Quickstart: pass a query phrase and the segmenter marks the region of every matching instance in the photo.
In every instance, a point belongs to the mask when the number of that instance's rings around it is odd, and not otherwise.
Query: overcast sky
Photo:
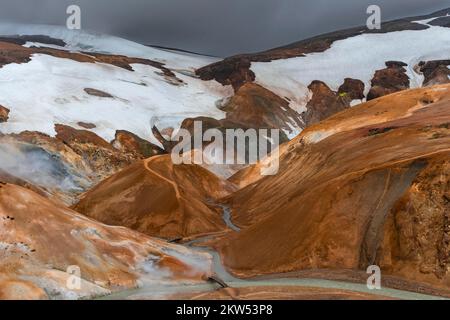
[[[219,56],[227,56],[233,54],[259,51],[294,42],[311,36],[352,26],[364,25],[367,18],[366,11],[369,4],[378,4],[382,9],[382,17],[384,21],[396,18],[430,13],[450,6],[450,0],[272,0],[0,0],[0,19],[17,22],[55,24],[64,25],[67,18],[66,9],[69,4],[78,4],[82,10],[82,29],[93,30],[120,36],[146,44],[152,44],[179,48]]]

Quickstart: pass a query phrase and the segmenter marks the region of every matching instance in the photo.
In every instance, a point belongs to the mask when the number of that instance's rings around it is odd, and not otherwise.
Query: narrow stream
[[[225,205],[217,205],[222,209],[223,213],[223,219],[228,228],[232,229],[233,231],[240,232],[241,230],[240,228],[233,224],[231,214],[231,208]]]
[[[230,287],[238,288],[247,287],[294,286],[307,287],[311,287],[327,289],[338,289],[382,296],[398,299],[415,300],[446,300],[445,298],[395,289],[383,288],[380,290],[372,290],[368,289],[366,284],[361,284],[348,282],[319,279],[310,279],[282,278],[276,279],[254,280],[239,279],[230,274],[225,268],[221,260],[220,254],[211,248],[195,246],[198,244],[214,238],[214,236],[210,236],[202,237],[183,244],[191,249],[199,252],[208,253],[213,257],[213,271],[215,275],[226,283]],[[163,299],[178,293],[202,293],[211,292],[221,288],[217,283],[211,282],[210,283],[192,284],[158,285],[145,286],[141,288],[118,292],[99,299],[106,300],[139,299]],[[241,229],[234,225],[231,220],[231,209],[224,205],[220,205],[223,211],[223,219],[227,226],[238,233]]]

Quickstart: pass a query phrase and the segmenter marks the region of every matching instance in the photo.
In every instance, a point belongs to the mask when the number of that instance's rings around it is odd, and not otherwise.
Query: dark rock
[[[85,130],[78,130],[66,125],[56,124],[55,127],[56,135],[56,139],[68,146],[85,161],[97,175],[104,177],[116,172],[134,162],[136,159],[134,155],[126,152],[121,152],[113,147],[112,145],[97,135],[93,132]]]
[[[381,134],[386,133],[395,129],[397,128],[395,127],[386,127],[382,128],[377,128],[369,129],[368,136],[372,136]]]
[[[112,98],[114,97],[110,94],[103,91],[91,88],[85,88],[84,91],[88,94],[94,96],[105,98]]]
[[[166,139],[159,129],[158,129],[156,125],[154,125],[151,130],[154,137],[160,142],[163,147],[163,148],[166,153],[170,153],[175,146],[176,146],[178,142],[174,141],[169,140],[171,139]]]
[[[60,47],[64,47],[66,46],[66,42],[60,39],[53,38],[46,35],[22,35],[18,37],[20,38],[19,39],[23,40],[26,42],[35,42],[44,44],[60,46]]]
[[[226,113],[226,118],[220,120],[204,117],[191,118],[184,120],[181,127],[193,133],[195,121],[201,121],[203,132],[209,129],[218,129],[225,134],[226,129],[241,129],[245,130],[250,129],[280,129],[281,136],[279,141],[288,141],[287,137],[283,131],[291,132],[292,127],[303,128],[302,116],[289,106],[289,102],[263,87],[254,83],[246,83],[238,89],[234,95],[219,108]]]
[[[236,92],[241,86],[247,82],[253,82],[255,79],[255,74],[250,70],[251,64],[250,59],[243,57],[232,57],[216,63],[207,66],[199,69],[196,72],[199,77],[203,80],[207,81],[211,80],[215,80],[223,85],[232,85]]]
[[[14,44],[23,45],[27,43],[25,42],[34,42],[51,45],[55,45],[60,46],[65,48],[66,44],[63,40],[50,37],[46,35],[12,35],[10,36],[0,36],[0,41],[14,43]]]
[[[441,17],[431,21],[429,24],[434,26],[438,26],[450,28],[450,16],[444,16],[446,17]]]
[[[96,128],[96,125],[91,123],[81,122],[76,123],[81,127],[87,129],[92,129]]]
[[[390,94],[403,90],[410,88],[410,80],[406,73],[403,62],[392,61],[388,61],[386,64],[387,68],[381,70],[377,70],[371,82],[372,87],[368,94],[367,99],[368,101]]]
[[[405,63],[400,61],[388,61],[385,63],[388,68],[397,68],[406,67],[409,65]]]

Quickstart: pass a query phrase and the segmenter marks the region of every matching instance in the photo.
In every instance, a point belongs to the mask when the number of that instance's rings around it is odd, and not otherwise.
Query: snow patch
[[[207,82],[182,75],[178,75],[187,85],[178,87],[166,82],[164,78],[158,74],[159,70],[148,65],[132,64],[134,72],[106,64],[81,63],[76,61],[38,54],[33,56],[29,63],[7,65],[0,69],[0,104],[5,105],[11,110],[9,122],[0,124],[0,131],[4,133],[17,133],[27,130],[43,132],[51,136],[55,135],[54,125],[58,123],[76,127],[78,122],[94,123],[97,127],[91,130],[108,141],[114,140],[116,130],[127,130],[154,143],[159,143],[151,134],[150,119],[156,115],[166,127],[178,128],[184,119],[190,117],[206,116],[218,119],[224,118],[226,114],[215,107],[215,102],[232,94],[231,89],[214,82]],[[83,89],[92,88],[107,92],[116,98],[104,99],[88,95]]]
[[[251,68],[256,75],[256,82],[280,96],[286,97],[292,100],[292,107],[297,110],[303,110],[309,99],[307,86],[316,79],[325,82],[332,90],[337,91],[340,85],[344,83],[345,78],[359,79],[365,83],[366,95],[372,86],[370,82],[376,70],[387,68],[384,62],[392,60],[408,63],[407,74],[411,80],[411,88],[420,87],[423,82],[423,75],[415,73],[413,68],[421,61],[448,59],[450,50],[450,29],[437,26],[431,26],[425,30],[411,30],[378,34],[363,34],[334,42],[330,48],[323,52],[307,54],[306,56],[268,62],[253,62]]]
[[[316,131],[309,133],[303,137],[304,141],[311,144],[314,144],[326,139],[327,138],[331,136],[336,132],[332,130],[329,130],[325,131]]]
[[[149,59],[164,63],[170,68],[192,70],[218,61],[218,58],[209,57],[182,52],[157,49],[150,47],[131,41],[117,37],[81,30],[70,30],[63,26],[37,25],[27,25],[11,23],[0,23],[0,35],[46,35],[56,39],[63,40],[66,44],[65,50],[75,51],[98,52],[122,55],[139,58]]]

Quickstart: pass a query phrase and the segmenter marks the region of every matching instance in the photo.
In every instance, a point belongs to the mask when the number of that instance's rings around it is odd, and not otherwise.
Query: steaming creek
[[[340,281],[317,279],[310,279],[304,278],[300,279],[292,278],[264,279],[265,280],[240,279],[233,276],[225,269],[218,252],[208,247],[200,247],[195,245],[205,241],[213,239],[215,235],[209,235],[192,240],[181,245],[185,246],[192,250],[210,254],[213,260],[212,266],[214,275],[232,288],[255,287],[273,287],[279,286],[294,287],[311,287],[327,289],[338,289],[363,293],[367,293],[396,299],[417,300],[447,300],[446,298],[418,293],[387,288],[383,288],[380,290],[370,290],[365,283],[355,283]],[[222,288],[219,284],[212,281],[208,283],[196,284],[184,284],[164,285],[154,284],[135,289],[122,291],[106,296],[98,298],[101,300],[144,299],[163,299],[175,294],[186,293],[200,294],[214,291]],[[216,205],[224,211],[222,217],[227,227],[236,232],[240,232],[240,228],[233,224],[231,220],[231,209],[225,205]]]

